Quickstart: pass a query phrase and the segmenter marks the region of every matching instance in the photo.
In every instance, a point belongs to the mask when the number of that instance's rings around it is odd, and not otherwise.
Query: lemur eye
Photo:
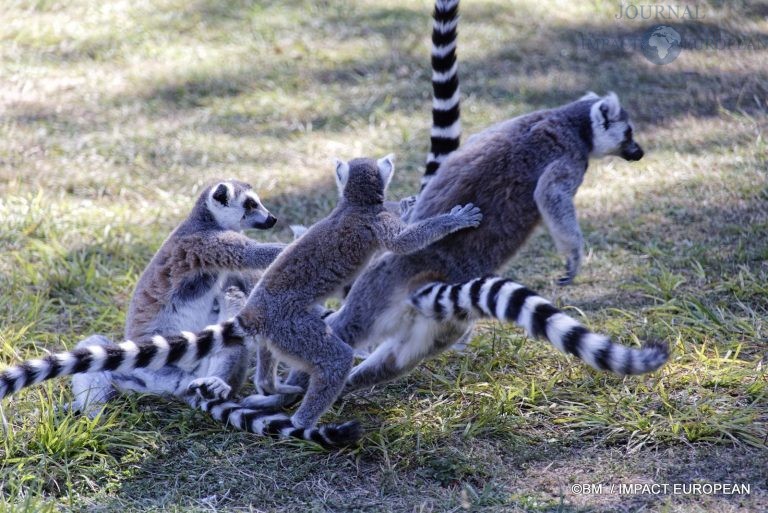
[[[629,140],[632,138],[633,132],[631,127],[628,127],[625,131],[624,136],[625,140]]]
[[[254,199],[249,197],[244,201],[243,206],[245,210],[253,210],[258,208],[258,204]]]

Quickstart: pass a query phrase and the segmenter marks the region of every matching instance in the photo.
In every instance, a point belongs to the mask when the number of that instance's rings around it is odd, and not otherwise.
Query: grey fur
[[[628,160],[638,160],[643,152],[627,132],[631,125],[613,94],[603,98],[589,97],[557,108],[535,112],[497,124],[476,135],[441,164],[439,171],[422,192],[409,218],[418,222],[446,209],[451,205],[472,202],[484,211],[484,221],[478,229],[451,235],[412,255],[386,254],[374,261],[356,281],[342,308],[325,320],[337,334],[355,348],[375,348],[372,354],[352,371],[348,379],[347,390],[369,386],[392,379],[407,372],[423,359],[439,353],[468,336],[473,320],[458,318],[439,320],[427,318],[406,304],[411,294],[418,286],[435,280],[457,283],[497,272],[524,243],[540,219],[544,219],[557,244],[568,260],[566,274],[561,281],[567,283],[579,268],[582,240],[573,205],[573,195],[581,182],[591,156],[617,154]]]
[[[241,230],[248,228],[270,229],[277,220],[266,209],[247,183],[231,180],[210,186],[202,192],[190,214],[169,236],[151,260],[139,279],[130,304],[126,320],[125,338],[137,341],[149,340],[153,335],[168,335],[183,330],[197,332],[207,326],[233,317],[241,308],[255,280],[249,273],[267,267],[286,245],[282,244],[261,244],[244,235]],[[250,359],[246,346],[238,345],[213,354],[198,363],[193,369],[183,370],[174,365],[155,370],[137,369],[124,373],[106,371],[98,373],[76,374],[72,379],[74,398],[73,407],[91,416],[98,412],[104,402],[115,395],[116,390],[173,395],[187,401],[195,394],[224,399],[240,388]],[[84,348],[94,344],[105,346],[112,343],[102,336],[96,335],[78,343],[77,348]],[[297,390],[283,387],[284,393]]]
[[[397,254],[411,254],[453,232],[478,225],[482,217],[479,210],[471,205],[453,208],[448,214],[440,213],[408,226],[384,206],[384,195],[394,168],[390,157],[378,160],[356,159],[348,163],[337,161],[336,174],[341,196],[338,205],[330,215],[313,226],[297,240],[287,247],[267,270],[251,294],[245,307],[235,318],[235,325],[246,335],[263,337],[276,357],[309,374],[307,391],[300,406],[291,419],[294,428],[305,428],[313,426],[338,395],[352,366],[353,350],[326,325],[315,305],[349,283],[379,249],[384,248]],[[263,407],[271,398],[256,394],[241,401],[244,407]],[[259,364],[271,374],[272,367]]]

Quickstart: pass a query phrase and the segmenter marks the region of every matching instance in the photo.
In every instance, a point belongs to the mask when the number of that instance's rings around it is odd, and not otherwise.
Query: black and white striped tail
[[[485,277],[458,284],[450,285],[440,282],[434,282],[424,286],[411,296],[410,302],[418,310],[425,315],[439,319],[475,317],[491,317],[506,321],[512,321],[525,328],[531,337],[548,339],[558,350],[574,355],[596,369],[608,370],[621,375],[630,375],[646,373],[658,369],[667,361],[669,354],[668,346],[663,343],[648,343],[641,348],[631,348],[612,342],[609,337],[591,332],[579,323],[524,286],[501,277]]]
[[[182,368],[193,368],[201,359],[226,347],[244,343],[232,320],[221,324],[209,326],[197,334],[182,332],[176,336],[163,337],[158,335],[146,342],[136,343],[132,341],[125,341],[113,346],[91,346],[54,354],[38,359],[29,360],[0,372],[0,399],[31,385],[53,378],[75,374],[105,371],[129,372],[138,368],[158,369],[164,366],[173,364]]]
[[[458,12],[459,0],[436,0],[434,15],[432,38],[432,53],[431,57],[432,69],[433,102],[430,152],[427,157],[425,174],[422,180],[422,189],[434,175],[445,158],[459,147],[461,131],[460,116],[460,95],[456,55]]]
[[[210,414],[214,419],[238,429],[264,436],[269,436],[282,439],[293,438],[315,442],[326,448],[334,448],[348,446],[357,442],[362,437],[362,430],[360,424],[354,420],[340,424],[331,424],[321,425],[311,428],[295,428],[287,414],[276,412],[272,410],[261,410],[245,408],[236,402],[223,400],[201,401],[199,407]]]

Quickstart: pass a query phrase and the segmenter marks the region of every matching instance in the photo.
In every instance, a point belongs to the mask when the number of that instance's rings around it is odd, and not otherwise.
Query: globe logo
[[[643,34],[642,45],[642,50],[645,57],[651,62],[658,65],[664,65],[672,62],[680,55],[682,48],[682,39],[679,33],[671,27],[663,25],[659,25],[651,28]]]

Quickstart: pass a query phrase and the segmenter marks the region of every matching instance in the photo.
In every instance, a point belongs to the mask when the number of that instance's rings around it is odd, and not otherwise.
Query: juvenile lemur
[[[168,335],[184,330],[196,332],[207,326],[232,317],[239,311],[254,281],[247,272],[266,268],[286,245],[258,243],[241,233],[245,229],[270,229],[277,220],[263,205],[248,183],[232,180],[210,186],[202,192],[188,217],[169,235],[141,275],[131,299],[125,325],[125,338],[137,341],[149,340],[155,335]],[[246,346],[234,346],[226,350],[211,354],[189,369],[168,365],[156,370],[139,368],[128,372],[107,371],[73,375],[72,382],[74,399],[73,408],[93,416],[102,405],[119,391],[127,390],[176,396],[189,402],[195,394],[227,395],[241,387],[249,361]],[[104,336],[94,335],[80,342],[77,349],[95,345],[110,346],[115,345]]]
[[[326,326],[315,307],[316,303],[350,281],[380,247],[400,255],[414,252],[453,232],[479,225],[482,215],[472,204],[408,225],[384,208],[384,194],[394,169],[392,160],[387,157],[377,161],[362,159],[336,163],[336,178],[343,195],[334,211],[286,248],[264,273],[242,309],[232,320],[208,327],[198,334],[183,332],[179,335],[154,335],[150,342],[137,343],[126,341],[116,345],[94,345],[25,362],[0,372],[0,398],[35,383],[58,376],[80,373],[109,371],[126,373],[138,368],[157,369],[172,365],[188,371],[204,358],[243,346],[244,340],[259,335],[266,339],[270,349],[292,365],[309,373],[309,385],[302,404],[293,416],[245,408],[225,399],[229,392],[219,376],[211,376],[205,384],[208,395],[218,395],[213,399],[198,397],[196,404],[219,420],[256,433],[316,440],[325,445],[341,445],[355,441],[361,433],[356,422],[314,428],[315,423],[337,396],[352,365],[352,350]]]
[[[470,138],[464,146],[447,156],[439,148],[458,144],[458,101],[443,102],[459,93],[454,57],[458,0],[437,0],[433,30],[433,130],[432,155],[440,154],[439,168],[428,164],[423,188],[409,216],[412,223],[429,217],[451,205],[472,202],[480,207],[485,217],[479,229],[456,233],[410,255],[387,254],[373,262],[355,282],[341,309],[325,319],[334,332],[353,347],[375,349],[371,355],[350,372],[347,391],[391,380],[411,370],[417,363],[469,338],[475,316],[493,316],[522,324],[531,336],[544,336],[556,347],[577,356],[593,366],[622,374],[637,374],[657,369],[669,358],[665,344],[649,344],[642,348],[626,348],[613,343],[606,337],[593,334],[529,290],[498,278],[476,279],[496,273],[524,243],[539,221],[543,220],[567,260],[566,272],[559,283],[569,283],[579,270],[583,244],[573,200],[591,158],[614,154],[630,162],[641,159],[644,150],[634,141],[632,124],[615,93],[602,97],[592,94],[557,108],[542,110],[501,122]],[[437,133],[448,140],[434,140]]]

